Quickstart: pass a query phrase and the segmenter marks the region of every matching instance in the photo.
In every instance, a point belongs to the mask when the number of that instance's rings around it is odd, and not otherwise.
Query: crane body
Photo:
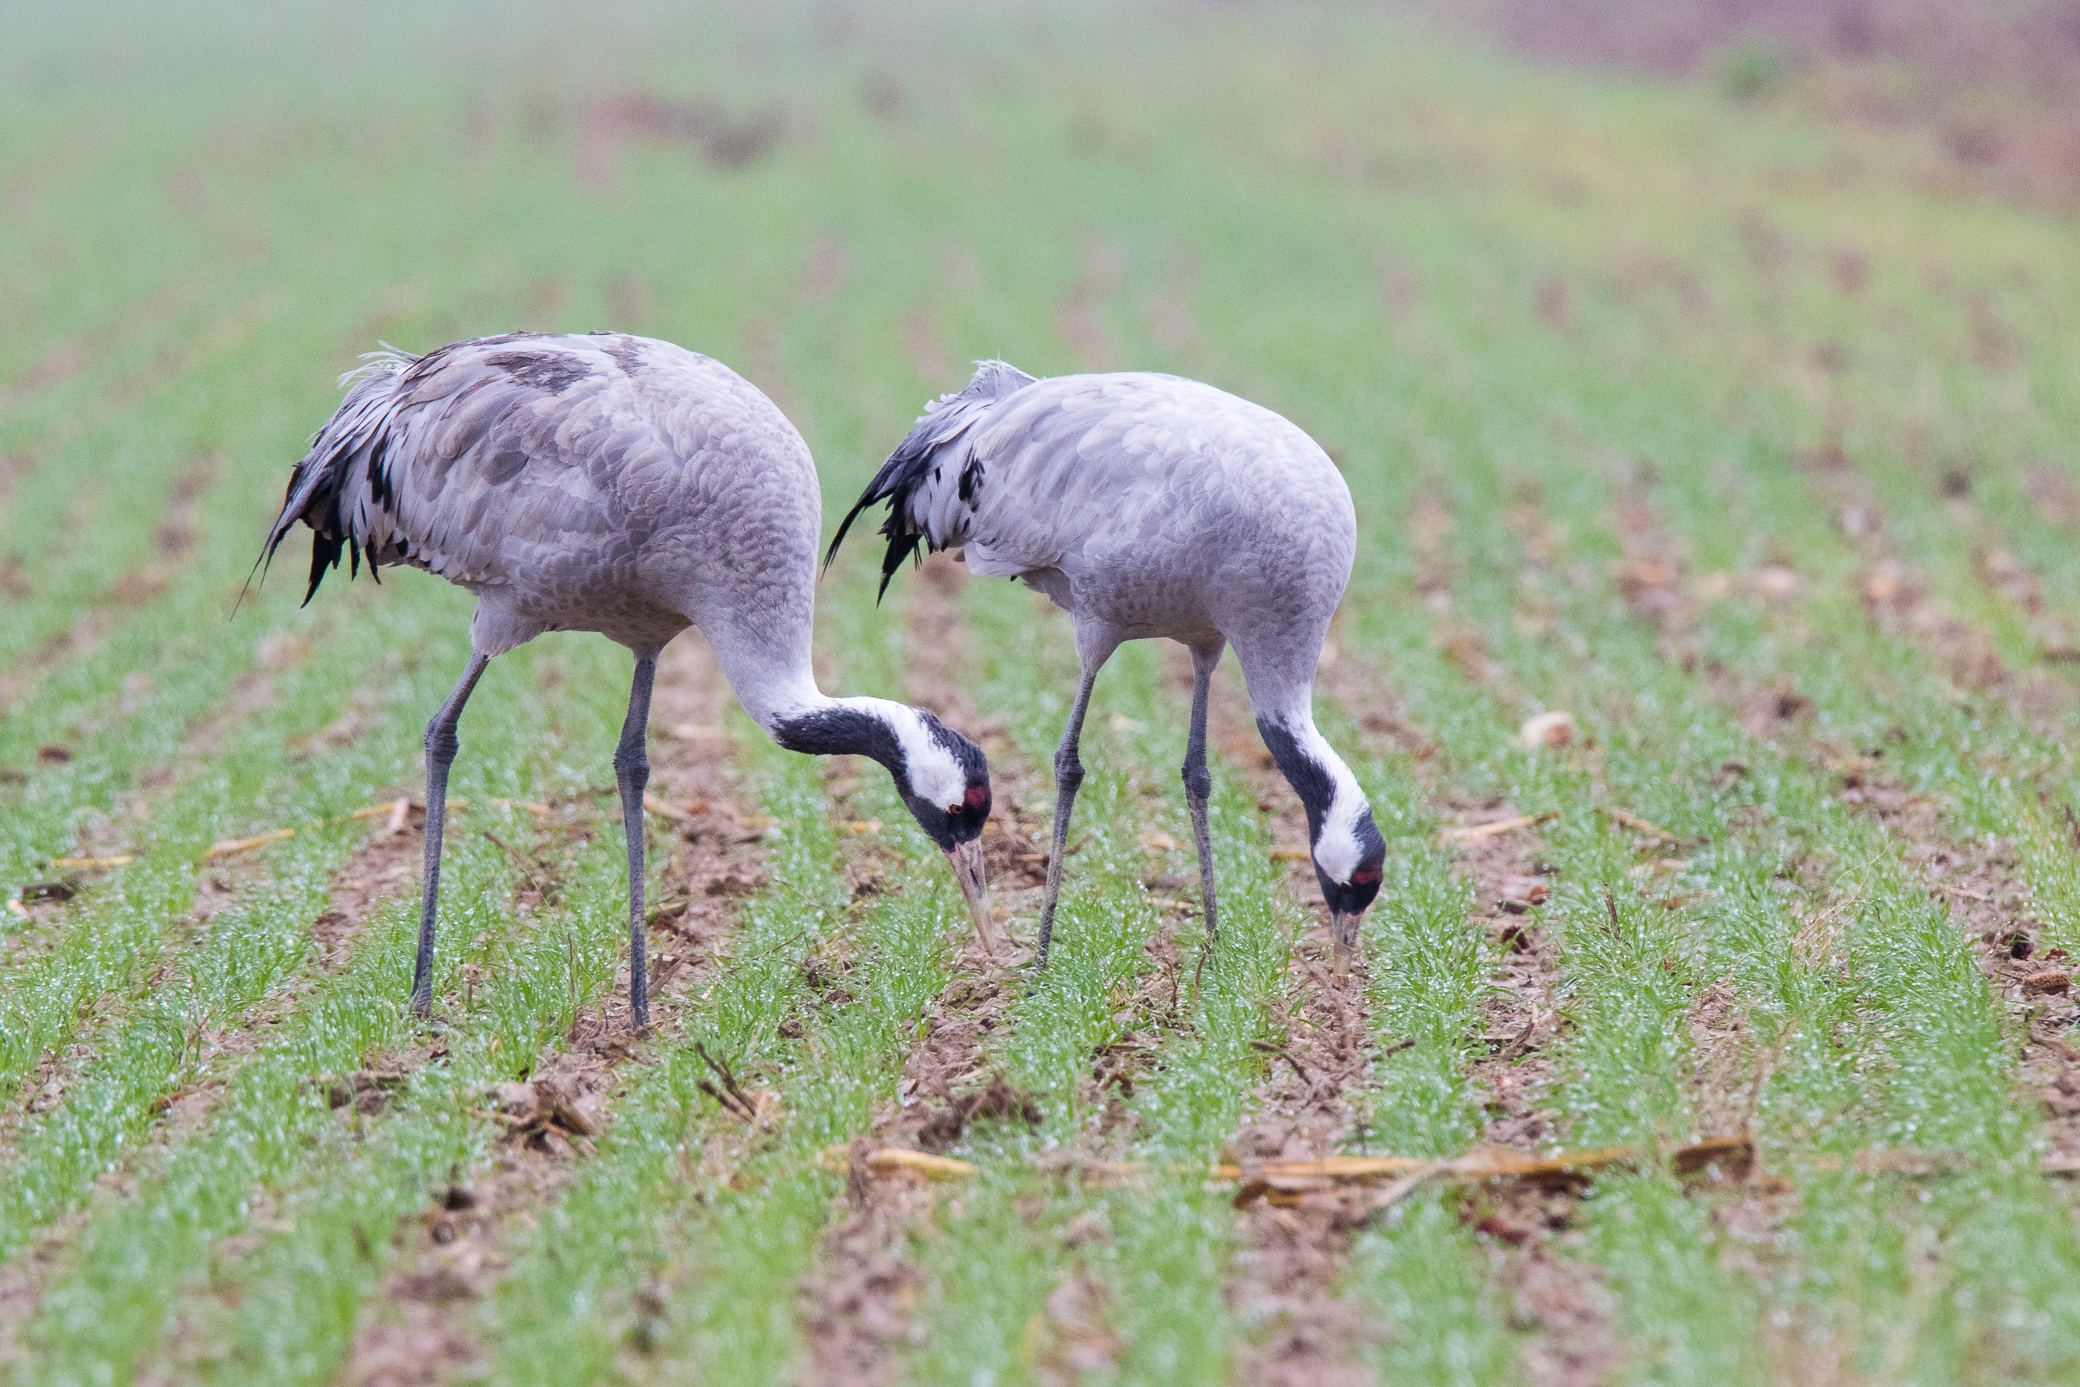
[[[1352,570],[1356,539],[1355,510],[1334,462],[1305,433],[1276,413],[1205,384],[1162,374],[1132,372],[1036,379],[1002,362],[983,362],[967,388],[933,403],[847,515],[829,555],[864,508],[887,501],[882,586],[917,549],[959,549],[973,574],[1018,577],[1070,613],[1082,673],[1055,765],[1057,804],[1037,952],[1044,967],[1060,890],[1070,814],[1081,777],[1080,732],[1097,674],[1121,642],[1152,638],[1176,639],[1194,656],[1195,684],[1183,778],[1193,823],[1209,940],[1218,940],[1217,905],[1207,814],[1206,722],[1211,676],[1227,646],[1234,646],[1264,743],[1307,809],[1312,859],[1333,919],[1336,966],[1343,975],[1362,912],[1379,889],[1385,846],[1356,778],[1314,725],[1311,689],[1323,642]]]
[[[761,392],[720,362],[665,342],[614,333],[556,336],[517,333],[458,342],[420,356],[384,350],[342,381],[349,393],[296,468],[262,556],[269,559],[299,521],[315,534],[306,603],[344,555],[350,568],[406,565],[438,574],[476,594],[471,660],[427,731],[426,869],[412,1007],[429,1013],[446,781],[463,708],[489,660],[549,630],[596,631],[630,648],[635,658],[629,712],[614,760],[629,850],[632,1027],[648,1025],[643,899],[643,808],[648,707],[658,651],[689,625],[700,627],[741,705],[781,746],[811,754],[865,754],[888,768],[913,816],[951,860],[986,948],[995,949],[978,837],[991,805],[983,753],[928,712],[881,699],[826,697],[811,672],[811,638],[821,506],[816,470],[801,435]]]

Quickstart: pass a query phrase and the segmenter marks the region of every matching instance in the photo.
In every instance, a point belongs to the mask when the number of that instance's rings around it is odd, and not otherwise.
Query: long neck
[[[1315,726],[1309,706],[1304,702],[1258,716],[1258,728],[1278,767],[1302,801],[1307,813],[1311,848],[1315,861],[1336,880],[1347,880],[1365,852],[1362,824],[1370,823],[1370,807],[1355,776]]]
[[[902,764],[894,722],[910,710],[885,700],[869,698],[834,698],[818,688],[805,639],[770,639],[770,634],[724,630],[711,635],[711,646],[743,709],[777,742],[791,750],[823,755],[855,754],[868,756],[893,770]]]
[[[830,697],[817,688],[805,641],[781,644],[730,638],[726,632],[721,640],[711,637],[711,645],[742,706],[782,748],[811,755],[859,755],[874,760],[895,776],[900,790],[939,805],[959,804],[967,792],[967,772],[942,739],[945,733],[916,708],[876,697]]]
[[[715,657],[743,709],[770,735],[785,721],[822,711],[837,702],[819,690],[811,663],[808,624],[804,622],[800,631],[746,629],[747,623],[717,621],[702,624]]]

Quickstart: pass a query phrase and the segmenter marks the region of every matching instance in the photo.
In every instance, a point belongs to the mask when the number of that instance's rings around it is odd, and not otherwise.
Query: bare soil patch
[[[639,1056],[641,1041],[626,1032],[627,962],[597,1002],[581,1011],[565,1041],[540,1058],[526,1082],[506,1084],[485,1098],[503,1130],[490,1166],[459,1184],[430,1190],[428,1207],[393,1233],[396,1256],[381,1299],[364,1308],[342,1380],[361,1387],[398,1387],[447,1381],[480,1370],[484,1357],[469,1308],[492,1287],[507,1264],[512,1241],[530,1226],[535,1212],[558,1197],[611,1119],[619,1069]],[[671,1033],[687,1000],[711,973],[717,948],[736,925],[736,904],[764,875],[756,834],[744,831],[731,799],[734,779],[719,726],[729,695],[702,642],[689,632],[662,654],[653,701],[650,796],[686,816],[651,820],[675,839],[669,848],[653,845],[653,856],[667,856],[661,889],[651,911],[650,982],[654,1034]]]
[[[1882,822],[1903,844],[1903,860],[1927,873],[1930,889],[1970,938],[1984,974],[2026,1029],[2023,1084],[2044,1096],[2056,1152],[2080,1152],[2080,1053],[2064,1037],[2079,1016],[2064,980],[2071,962],[2038,944],[2041,925],[2027,915],[2028,896],[2011,843],[1960,838],[1945,825],[1940,803],[1912,792],[1887,772],[1884,746],[1848,749],[1815,740],[1810,724],[1814,704],[1787,685],[1759,685],[1725,669],[1706,669],[1706,688],[1735,708],[1751,736],[1780,745],[1839,778],[1843,803]],[[2074,698],[2070,685],[2040,669],[2017,671],[2004,664],[1989,633],[1957,618],[1913,567],[1893,554],[1875,489],[1835,446],[1808,453],[1804,464],[1814,493],[1836,513],[1838,528],[1869,560],[1858,584],[1866,614],[1875,625],[1924,649],[1961,687],[2008,701],[2010,715],[2047,733]],[[1697,1045],[1699,1114],[1746,1115],[1738,1091],[1749,1043],[1721,988],[1708,989],[1691,1024]],[[1672,616],[1678,633],[1695,610],[1702,584],[1686,583],[1681,563],[1636,481],[1620,516],[1633,571],[1660,574],[1647,615]],[[2037,575],[2002,550],[1981,548],[1977,564],[1978,580],[2013,604],[2047,643],[2063,638]],[[1768,600],[1796,597],[1804,584],[1786,565],[1749,575],[1744,584]],[[1678,640],[1664,652],[1690,670],[1698,666]],[[1730,762],[1721,773],[1736,778],[1746,768]],[[1953,505],[1961,506],[1968,484],[1960,483]]]
[[[1275,842],[1300,854],[1286,858],[1285,882],[1315,920],[1290,953],[1283,986],[1272,1004],[1282,1015],[1284,1039],[1268,1057],[1268,1069],[1251,1094],[1248,1117],[1231,1143],[1243,1167],[1265,1160],[1305,1159],[1338,1154],[1355,1120],[1352,1098],[1368,1083],[1373,1031],[1366,1002],[1367,959],[1356,958],[1348,981],[1339,987],[1330,971],[1327,921],[1309,860],[1305,811],[1256,733],[1241,679],[1217,680],[1209,702],[1208,738],[1250,782]],[[1385,1332],[1362,1305],[1337,1295],[1363,1194],[1311,1193],[1289,1208],[1251,1199],[1236,1217],[1241,1244],[1223,1290],[1228,1303],[1251,1331],[1237,1352],[1238,1380],[1278,1387],[1370,1382],[1374,1375],[1359,1359],[1365,1347]],[[1173,675],[1188,692],[1192,678],[1190,656],[1178,646],[1172,656]]]
[[[986,1067],[983,1052],[1020,986],[1011,965],[1030,956],[1022,947],[991,961],[972,936],[962,938],[952,981],[925,1012],[923,1035],[906,1058],[896,1097],[854,1142],[843,1218],[826,1230],[811,1270],[798,1288],[798,1305],[808,1352],[801,1373],[804,1383],[853,1385],[892,1383],[900,1373],[899,1349],[910,1341],[923,1275],[905,1254],[916,1220],[936,1202],[931,1188],[909,1177],[875,1178],[866,1173],[865,1153],[885,1145],[939,1152],[957,1145],[976,1121],[1038,1122],[1038,1106]],[[983,839],[999,916],[1044,884],[1044,857],[1034,843],[1038,824],[1020,815],[1019,793],[1027,778],[1000,726],[982,722],[963,683],[966,632],[958,609],[967,571],[943,553],[929,558],[906,596],[906,694],[947,722],[978,738],[991,762],[993,811]],[[878,874],[868,858],[863,868],[879,890]]]
[[[1001,723],[983,714],[975,705],[968,683],[970,663],[959,603],[970,579],[966,567],[945,553],[927,557],[908,596],[905,630],[907,696],[977,742],[990,760],[993,808],[982,839],[997,918],[1038,905],[1046,877],[1047,832],[1044,821],[1027,806],[1051,798],[1052,789],[1016,750]]]
[[[1325,1191],[1303,1195],[1291,1208],[1253,1200],[1237,1216],[1242,1245],[1223,1290],[1229,1304],[1255,1333],[1238,1350],[1238,1373],[1243,1381],[1273,1384],[1355,1384],[1373,1381],[1373,1372],[1357,1356],[1385,1331],[1359,1303],[1338,1296],[1336,1288],[1347,1266],[1349,1242],[1365,1197]],[[1234,1139],[1235,1154],[1246,1170],[1254,1161],[1306,1159],[1338,1153],[1354,1119],[1349,1097],[1366,1084],[1371,1031],[1364,1003],[1365,961],[1356,962],[1350,982],[1338,989],[1323,959],[1295,950],[1282,1003],[1286,1013],[1286,1037],[1252,1096],[1251,1117]]]
[[[1559,1137],[1543,1101],[1557,1074],[1550,1053],[1559,1028],[1562,945],[1544,928],[1540,911],[1557,880],[1534,832],[1519,830],[1459,842],[1460,867],[1474,886],[1473,922],[1500,947],[1470,1078],[1485,1096],[1489,1117],[1482,1144],[1529,1151],[1554,1145]],[[1617,1300],[1601,1287],[1598,1268],[1576,1259],[1557,1239],[1574,1225],[1575,1195],[1568,1190],[1539,1190],[1526,1185],[1493,1187],[1468,1193],[1461,1205],[1461,1219],[1498,1248],[1498,1277],[1511,1296],[1515,1326],[1531,1331],[1519,1348],[1527,1381],[1545,1387],[1566,1387],[1604,1381],[1624,1356],[1611,1323]],[[1470,825],[1518,818],[1516,805],[1492,798],[1461,810],[1460,821]]]
[[[168,508],[155,533],[153,556],[104,587],[67,629],[52,634],[0,678],[0,708],[29,698],[53,668],[91,652],[117,625],[124,610],[140,607],[162,595],[196,541],[197,506],[220,472],[222,460],[213,453],[200,456],[174,480],[169,489]],[[16,575],[6,585],[22,587],[9,596],[27,596],[29,589],[19,575],[20,560],[9,556],[4,573]],[[0,501],[12,472],[8,466],[0,465]]]
[[[383,903],[416,887],[415,867],[424,852],[420,834],[381,827],[335,871],[327,908],[311,921],[316,967],[274,998],[195,1035],[194,1078],[153,1101],[151,1127],[120,1165],[98,1179],[95,1194],[85,1206],[55,1223],[32,1247],[0,1269],[0,1346],[11,1342],[17,1329],[39,1310],[48,1276],[61,1270],[74,1238],[103,1199],[135,1197],[140,1187],[139,1174],[163,1154],[203,1129],[227,1086],[227,1068],[259,1049],[268,1027],[277,1025],[318,980],[345,967],[354,942]],[[267,879],[264,857],[217,864],[204,871],[186,926],[172,932],[159,964],[143,981],[152,988],[176,966],[180,940]],[[50,1110],[63,1100],[70,1083],[92,1063],[96,1050],[90,1039],[50,1057],[29,1088],[30,1101],[0,1124],[0,1149],[11,1144],[28,1116]],[[386,1069],[343,1076],[349,1105],[365,1116],[379,1113],[401,1070]],[[96,1010],[116,1008],[121,999],[110,993],[97,1002]],[[423,825],[423,807],[416,807],[413,826]]]
[[[1126,265],[1120,250],[1109,242],[1093,237],[1085,242],[1081,272],[1059,308],[1056,320],[1057,332],[1070,347],[1084,372],[1104,372],[1120,369],[1121,354],[1098,316],[1098,308],[1125,280]]]
[[[899,1349],[911,1341],[916,1303],[925,1278],[905,1252],[917,1218],[929,1213],[937,1198],[932,1186],[904,1175],[876,1179],[866,1173],[865,1153],[885,1145],[940,1152],[958,1144],[977,1121],[1031,1124],[1041,1117],[1035,1101],[986,1068],[983,1049],[1017,995],[1017,975],[990,966],[977,942],[969,938],[961,950],[954,981],[925,1014],[925,1035],[907,1058],[895,1101],[877,1114],[868,1131],[855,1140],[846,1192],[847,1214],[825,1232],[814,1264],[797,1291],[807,1353],[800,1378],[804,1383],[857,1385],[894,1382],[900,1375]]]
[[[1558,880],[1533,826],[1456,840],[1457,869],[1474,889],[1467,925],[1485,933],[1497,950],[1469,1079],[1485,1099],[1488,1116],[1482,1144],[1528,1151],[1553,1145],[1557,1136],[1543,1101],[1555,1074],[1550,1049],[1560,1026],[1561,944],[1543,928],[1541,912]],[[1494,1249],[1495,1276],[1510,1295],[1526,1380],[1542,1387],[1571,1387],[1605,1380],[1623,1357],[1612,1323],[1616,1298],[1600,1286],[1597,1268],[1572,1257],[1560,1239],[1575,1222],[1572,1192],[1497,1185],[1468,1192],[1461,1202],[1461,1219]],[[1500,797],[1469,799],[1451,789],[1429,738],[1379,700],[1390,681],[1359,659],[1342,656],[1322,669],[1323,684],[1357,719],[1367,748],[1405,756],[1431,787],[1448,819],[1462,828],[1520,819],[1519,807]],[[1532,573],[1548,572],[1560,553],[1557,537],[1548,535],[1535,493],[1518,495],[1510,519]],[[1432,535],[1430,569],[1445,592],[1449,517],[1437,506],[1426,527]],[[1521,621],[1535,624],[1550,620],[1537,582],[1523,585]],[[1483,683],[1484,657],[1455,662]],[[1442,614],[1448,610],[1448,596],[1431,603]]]
[[[2080,1157],[2080,1047],[2073,1043],[2080,1010],[2070,986],[2074,963],[2065,949],[2045,946],[2042,924],[2029,914],[2029,896],[2012,842],[1996,839],[1959,837],[1944,824],[1941,804],[1861,764],[1869,758],[1852,758],[1843,764],[1841,799],[1855,811],[1873,817],[1904,842],[1903,862],[1923,875],[1931,895],[1947,906],[1950,918],[1965,937],[1988,984],[2025,1036],[2017,1079],[2022,1095],[2043,1104],[2043,1126],[2054,1157]]]

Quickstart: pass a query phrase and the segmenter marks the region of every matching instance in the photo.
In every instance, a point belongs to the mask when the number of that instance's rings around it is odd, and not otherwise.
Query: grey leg
[[[430,1015],[440,860],[443,835],[448,772],[459,747],[456,729],[463,709],[490,657],[473,652],[470,662],[444,704],[427,726],[425,742],[427,775],[423,901],[411,1001],[413,1015],[423,1018]]]
[[[1208,816],[1211,780],[1206,757],[1206,728],[1211,678],[1219,663],[1226,642],[1220,640],[1206,647],[1193,649],[1194,671],[1194,690],[1187,749],[1182,774],[1191,816],[1201,879],[1202,898],[1209,948],[1218,943],[1215,872],[1213,863]]]
[[[1078,692],[1054,764],[1057,800],[1037,948],[1036,971],[1044,971],[1063,874],[1071,812],[1084,772],[1077,754],[1081,730],[1098,671],[1110,653],[1110,649],[1084,661]]]
[[[630,1030],[642,1030],[650,1024],[647,988],[644,896],[645,849],[643,800],[650,769],[646,754],[647,726],[657,655],[655,650],[637,651],[629,707],[615,761],[627,841],[630,914]]]

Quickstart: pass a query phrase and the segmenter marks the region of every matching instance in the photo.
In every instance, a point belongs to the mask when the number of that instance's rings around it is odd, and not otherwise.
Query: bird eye
[[[964,812],[965,805],[958,803],[947,806],[947,811],[950,816],[958,816]]]

